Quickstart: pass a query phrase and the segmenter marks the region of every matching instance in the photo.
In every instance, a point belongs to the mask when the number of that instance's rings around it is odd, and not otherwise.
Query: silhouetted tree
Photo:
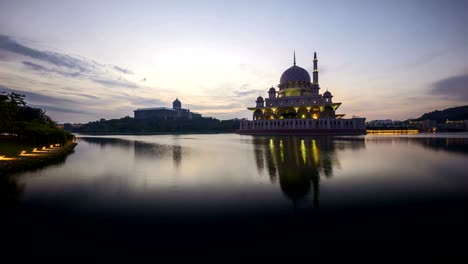
[[[16,135],[18,139],[31,142],[35,144],[39,143],[43,144],[56,143],[63,143],[72,138],[72,135],[59,128],[55,122],[41,109],[28,106],[24,100],[25,95],[18,94],[13,92],[10,93],[0,92],[0,133],[6,133]]]

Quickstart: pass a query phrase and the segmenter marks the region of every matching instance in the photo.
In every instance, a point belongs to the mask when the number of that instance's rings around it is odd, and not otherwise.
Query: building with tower
[[[264,99],[261,95],[257,98],[255,107],[249,107],[253,115],[253,120],[245,120],[241,121],[239,132],[241,134],[286,134],[293,133],[316,134],[365,134],[365,118],[354,118],[345,119],[343,114],[337,114],[336,111],[342,102],[334,102],[332,93],[328,90],[321,94],[320,90],[317,53],[314,54],[312,81],[308,72],[304,69],[296,65],[296,58],[294,52],[293,66],[288,69],[281,75],[280,82],[277,88],[271,87],[268,91],[268,97]]]
[[[173,102],[173,108],[162,107],[150,108],[145,108],[134,110],[134,119],[162,119],[166,120],[171,119],[194,119],[201,118],[201,114],[196,113],[192,112],[188,109],[183,109],[181,102],[177,97]]]

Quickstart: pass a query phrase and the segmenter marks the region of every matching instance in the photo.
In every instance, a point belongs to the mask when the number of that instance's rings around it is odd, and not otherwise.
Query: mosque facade
[[[164,107],[148,108],[143,108],[134,110],[134,119],[162,119],[166,120],[171,119],[190,119],[188,120],[194,119],[201,118],[201,114],[196,113],[192,112],[188,109],[183,109],[181,101],[176,98],[173,102],[173,107],[171,108]]]
[[[268,91],[268,97],[264,99],[260,95],[255,102],[256,106],[247,108],[252,112],[252,120],[242,120],[238,132],[241,134],[288,134],[293,133],[316,134],[365,134],[365,118],[356,117],[344,119],[344,114],[337,114],[336,111],[340,106],[342,102],[334,102],[332,93],[328,90],[321,94],[320,91],[317,53],[314,54],[312,80],[307,70],[296,65],[296,59],[294,54],[293,66],[288,69],[281,75],[280,82],[277,88],[271,87]]]

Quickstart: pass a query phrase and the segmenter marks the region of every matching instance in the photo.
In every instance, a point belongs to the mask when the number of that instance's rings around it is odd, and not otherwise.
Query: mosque
[[[294,53],[293,66],[286,70],[281,76],[277,91],[273,86],[268,91],[268,98],[264,99],[260,95],[255,102],[257,106],[248,108],[253,114],[253,120],[242,120],[240,126],[238,133],[243,134],[289,134],[293,133],[316,134],[365,134],[365,118],[358,118],[356,117],[345,119],[343,114],[337,114],[336,111],[342,102],[334,102],[332,93],[328,90],[320,94],[318,63],[317,55],[315,51],[314,53],[312,82],[308,71],[296,65],[296,58]]]
[[[162,107],[150,108],[145,108],[134,110],[134,119],[162,119],[166,120],[171,119],[190,119],[188,120],[194,119],[201,118],[201,114],[196,113],[192,112],[188,109],[183,109],[181,101],[176,98],[173,102],[173,108]]]

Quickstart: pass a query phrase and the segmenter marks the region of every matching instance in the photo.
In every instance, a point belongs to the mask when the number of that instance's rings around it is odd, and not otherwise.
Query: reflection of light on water
[[[307,161],[306,154],[306,149],[305,142],[302,138],[301,143],[301,152],[304,164],[306,164],[306,159]]]
[[[367,130],[365,131],[369,134],[418,134],[419,132],[418,130],[414,129],[405,129],[401,130]]]
[[[284,162],[284,151],[283,142],[284,141],[280,140],[280,153],[281,161]]]
[[[314,138],[312,141],[312,149],[313,157],[315,164],[318,164],[319,160],[319,152],[317,146],[316,141]]]

